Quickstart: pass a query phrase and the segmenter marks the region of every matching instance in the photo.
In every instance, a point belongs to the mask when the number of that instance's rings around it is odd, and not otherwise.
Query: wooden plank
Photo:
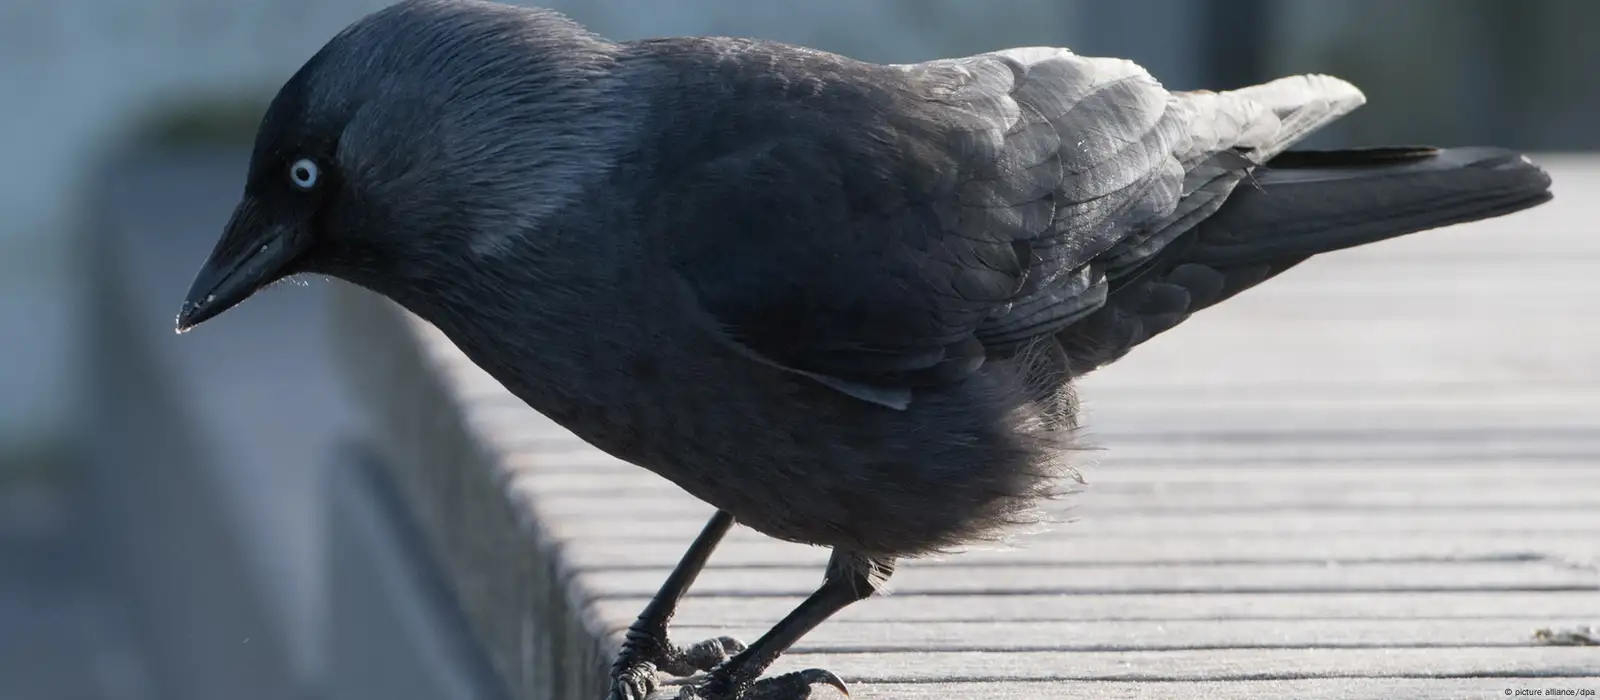
[[[1600,618],[1600,593],[1589,591],[1537,592],[1505,591],[1481,592],[1422,592],[1392,591],[1377,595],[1362,591],[1260,595],[1249,593],[1177,594],[1128,593],[1105,595],[1059,593],[999,596],[978,594],[935,598],[901,595],[883,596],[849,607],[834,620],[841,622],[896,622],[910,625],[947,622],[1009,620],[1025,624],[1050,621],[1091,621],[1397,619],[1460,620],[1526,617],[1543,619],[1561,626]],[[801,599],[797,596],[788,598],[757,597],[689,599],[678,619],[681,624],[701,624],[701,620],[732,625],[770,624],[791,610]],[[591,601],[587,606],[602,618],[626,625],[639,613],[648,598],[642,595],[630,598],[606,598]]]
[[[944,596],[963,594],[1006,595],[1061,592],[1093,593],[1140,592],[1169,593],[1211,592],[1360,591],[1541,590],[1600,590],[1600,572],[1536,562],[1441,563],[1424,562],[1412,564],[1387,563],[1341,566],[1274,564],[1173,567],[1136,565],[1085,567],[990,565],[986,566],[902,567],[891,582],[893,592],[903,595]],[[814,591],[822,579],[816,566],[782,568],[709,568],[700,576],[690,594],[697,596],[802,596]],[[643,596],[655,591],[670,569],[593,570],[579,575],[580,584],[595,596]]]
[[[1365,483],[1380,489],[1389,481],[1413,487],[1423,482],[1445,485],[1456,482],[1528,483],[1538,485],[1553,480],[1568,480],[1588,490],[1600,483],[1593,458],[1553,448],[1517,447],[1518,454],[1508,456],[1509,448],[1474,448],[1472,456],[1440,448],[1424,450],[1403,443],[1384,445],[1380,435],[1356,434],[1345,436],[1352,442],[1367,440],[1381,444],[1364,450],[1353,447],[1319,444],[1308,435],[1303,443],[1294,444],[1292,434],[1240,431],[1229,434],[1174,433],[1163,442],[1150,433],[1148,443],[1119,438],[1116,448],[1086,452],[1076,467],[1093,478],[1090,483],[1175,483],[1232,485],[1242,483],[1288,482],[1305,483]],[[648,471],[587,448],[578,450],[565,442],[540,441],[508,446],[504,454],[507,477],[520,480],[526,475],[567,474],[601,483],[631,485],[634,478],[643,477],[641,484],[658,478]]]
[[[771,670],[775,673],[814,667],[830,669],[846,680],[862,683],[961,681],[1072,680],[1246,680],[1266,678],[1290,678],[1518,676],[1586,676],[1600,673],[1600,659],[1593,648],[1571,647],[1465,648],[1443,650],[1404,648],[1360,649],[1250,649],[1221,654],[1208,650],[1082,652],[1020,651],[813,653],[786,655]]]
[[[1068,547],[1029,547],[1025,541],[1015,548],[978,549],[906,563],[916,567],[1054,564],[1060,566],[1091,566],[1129,564],[1184,566],[1233,563],[1311,563],[1341,565],[1382,562],[1443,563],[1462,561],[1517,561],[1531,559],[1571,560],[1576,565],[1600,560],[1600,541],[1590,534],[1563,534],[1538,536],[1447,533],[1401,538],[1381,534],[1314,539],[1271,536],[1227,536],[1109,537],[1087,538]],[[568,566],[577,571],[606,568],[670,567],[678,561],[687,542],[676,548],[666,544],[642,544],[628,540],[589,540],[567,551]],[[822,566],[830,553],[823,548],[773,543],[751,533],[725,541],[717,550],[708,567]]]
[[[1395,620],[1307,620],[1303,619],[1226,621],[1057,621],[1019,624],[1015,621],[966,621],[910,625],[896,622],[845,622],[823,626],[809,634],[794,651],[805,653],[849,653],[940,651],[1109,651],[1211,649],[1272,649],[1526,647],[1535,645],[1534,632],[1551,624],[1542,618],[1507,618],[1480,620],[1399,619]],[[686,641],[728,635],[751,641],[766,631],[767,626],[757,623],[741,625],[676,625],[672,634]],[[613,628],[614,641],[620,645],[626,626]]]
[[[1556,484],[1527,485],[1518,483],[1497,491],[1487,482],[1474,490],[1452,480],[1433,491],[1349,487],[1318,488],[1323,482],[1310,482],[1288,490],[1248,489],[1233,490],[1168,488],[1119,492],[1103,488],[1099,482],[1086,486],[1082,494],[1059,505],[1081,514],[1189,513],[1193,514],[1348,511],[1392,511],[1553,512],[1567,510],[1590,512],[1600,510],[1600,489],[1552,489]],[[577,516],[607,510],[650,519],[674,517],[707,517],[707,505],[664,482],[651,488],[619,492],[588,481],[589,488],[560,491],[560,498],[548,498],[542,512],[554,517]],[[551,493],[543,486],[533,486],[543,495]]]
[[[1176,514],[1144,513],[1123,515],[1101,512],[1070,523],[1057,524],[1047,531],[1016,537],[1016,542],[1036,546],[1108,535],[1139,535],[1164,536],[1177,533],[1229,535],[1276,535],[1313,538],[1385,533],[1398,537],[1449,532],[1538,535],[1591,533],[1600,538],[1600,512],[1572,511],[1546,511],[1528,507],[1516,513],[1506,510],[1478,513],[1467,510],[1456,512],[1305,512]],[[667,543],[690,541],[709,514],[653,517],[642,515],[622,520],[607,511],[563,518],[550,525],[551,534],[562,540],[619,539]]]
[[[1352,698],[1404,698],[1408,700],[1505,700],[1507,688],[1524,693],[1513,697],[1544,696],[1545,690],[1581,692],[1600,691],[1600,675],[1575,677],[1467,678],[1379,678],[1343,677],[1334,682],[1321,678],[1234,681],[1048,681],[1040,682],[998,681],[934,683],[860,683],[852,687],[851,697],[866,700],[949,700],[959,698],[983,698],[989,700],[1040,700],[1044,698],[1074,698],[1080,700],[1140,700],[1156,697],[1205,698],[1209,700],[1259,700],[1263,698],[1293,698],[1299,700],[1348,700]]]
[[[1174,435],[1167,445],[1119,446],[1119,454],[1091,453],[1081,469],[1094,477],[1088,484],[1093,488],[1192,489],[1245,489],[1283,485],[1313,488],[1321,484],[1348,489],[1416,488],[1426,485],[1501,488],[1512,482],[1559,490],[1600,488],[1600,471],[1594,470],[1595,461],[1575,459],[1517,460],[1493,456],[1473,462],[1435,461],[1403,456],[1383,461],[1344,454],[1350,450],[1319,450],[1314,443],[1297,447],[1265,435],[1255,435],[1249,447],[1217,445],[1197,435]],[[678,487],[645,470],[590,449],[567,452],[563,446],[542,446],[508,452],[505,456],[509,480],[535,488],[566,476],[557,486],[588,485],[604,488]]]

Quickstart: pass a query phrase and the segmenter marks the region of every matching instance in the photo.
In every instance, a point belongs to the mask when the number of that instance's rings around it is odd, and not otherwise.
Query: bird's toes
[[[849,697],[848,687],[838,676],[827,670],[813,668],[766,678],[756,681],[743,696],[740,700],[808,700],[815,697],[814,691],[824,685],[829,686],[838,691],[841,696]]]
[[[809,700],[817,695],[813,693],[819,686],[826,685],[836,689],[841,696],[849,697],[848,686],[836,675],[824,669],[808,669],[757,680],[740,691],[723,691],[716,683],[684,685],[680,689],[678,700]]]
[[[721,636],[699,642],[684,649],[678,661],[686,668],[666,669],[670,673],[681,676],[690,676],[696,671],[709,672],[746,648],[745,644],[733,637]]]
[[[677,677],[688,677],[700,672],[709,672],[746,647],[743,643],[731,637],[724,636],[701,641],[686,648],[680,649],[668,644],[657,656],[654,660],[659,670]]]
[[[657,687],[656,669],[653,663],[643,661],[613,671],[611,687],[606,700],[647,700]]]

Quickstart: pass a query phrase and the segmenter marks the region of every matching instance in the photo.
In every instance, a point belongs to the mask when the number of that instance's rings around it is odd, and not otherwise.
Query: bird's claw
[[[827,670],[813,668],[760,679],[739,689],[729,688],[722,675],[714,672],[705,682],[680,686],[678,700],[808,700],[813,697],[813,690],[820,685],[829,685],[845,697],[849,696],[848,686],[835,674]]]
[[[648,661],[641,661],[626,666],[619,670],[613,669],[611,680],[611,688],[606,700],[647,700],[657,687],[656,668],[654,664]]]
[[[678,648],[667,642],[663,633],[650,633],[630,628],[622,650],[612,667],[612,685],[606,700],[646,700],[658,687],[657,670],[678,677],[688,677],[700,672],[709,672],[746,647],[735,638],[725,636],[705,640],[683,649]]]
[[[693,676],[696,672],[708,672],[718,667],[731,657],[745,649],[745,645],[740,641],[730,636],[722,636],[701,641],[684,649],[667,654],[660,667],[663,671],[679,677]]]

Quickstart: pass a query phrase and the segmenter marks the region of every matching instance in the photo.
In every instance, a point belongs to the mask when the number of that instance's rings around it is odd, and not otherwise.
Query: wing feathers
[[[1170,93],[1136,63],[1119,59],[1082,57],[1060,48],[1030,47],[888,68],[771,44],[729,41],[650,45],[661,51],[677,51],[682,82],[673,85],[675,141],[662,150],[704,152],[704,160],[686,167],[677,162],[658,218],[667,229],[675,267],[718,332],[755,355],[861,399],[903,409],[906,388],[956,380],[980,367],[987,352],[1064,328],[1102,309],[1109,292],[1184,232],[1215,211],[1251,169],[1362,102],[1359,90],[1327,76],[1302,76],[1229,92]],[[1148,290],[1150,307],[1187,307],[1177,297],[1205,281],[1180,277]]]
[[[1076,245],[1035,245],[1029,283],[1004,315],[986,321],[978,335],[988,343],[1004,346],[1068,326],[1098,309],[1114,280],[1136,270],[1184,232],[1215,212],[1252,169],[1318,128],[1359,106],[1365,98],[1351,84],[1326,76],[1295,76],[1235,91],[1168,93],[1136,66],[1120,60],[1083,58],[1063,52],[1047,56],[1027,75],[1070,76],[1078,80],[1095,69],[1118,75],[1118,79],[1101,90],[1079,91],[1040,81],[1057,92],[1025,85],[1015,93],[1020,101],[1042,92],[1052,96],[1043,102],[1057,106],[1054,94],[1081,94],[1081,99],[1053,120],[1062,137],[1063,179],[1053,197],[1058,220],[1047,236],[1069,239]],[[1072,70],[1049,70],[1045,67],[1072,66]]]

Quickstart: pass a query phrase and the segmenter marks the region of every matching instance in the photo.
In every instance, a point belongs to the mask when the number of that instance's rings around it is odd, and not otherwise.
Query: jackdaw
[[[899,559],[954,549],[1038,520],[1036,504],[1075,483],[1069,459],[1078,448],[1072,381],[1203,310],[1321,253],[1528,208],[1549,199],[1549,177],[1522,155],[1495,148],[1392,147],[1324,152],[1288,149],[1365,101],[1361,91],[1337,78],[1306,74],[1225,92],[1170,92],[1134,62],[1036,46],[906,65],[881,65],[772,41],[707,36],[610,42],[556,13],[469,0],[407,0],[356,21],[312,57],[278,92],[259,127],[242,198],[177,316],[180,331],[225,311],[269,283],[300,272],[332,276],[382,294],[441,329],[463,353],[521,399],[603,451],[662,475],[717,511],[630,632],[612,671],[611,698],[639,698],[655,691],[658,670],[689,677],[680,695],[711,700],[799,698],[840,679],[820,668],[763,678],[764,669],[815,625],[883,587]],[[682,649],[665,632],[677,603],[734,520],[775,538],[833,548],[818,590],[749,647],[725,637]]]

